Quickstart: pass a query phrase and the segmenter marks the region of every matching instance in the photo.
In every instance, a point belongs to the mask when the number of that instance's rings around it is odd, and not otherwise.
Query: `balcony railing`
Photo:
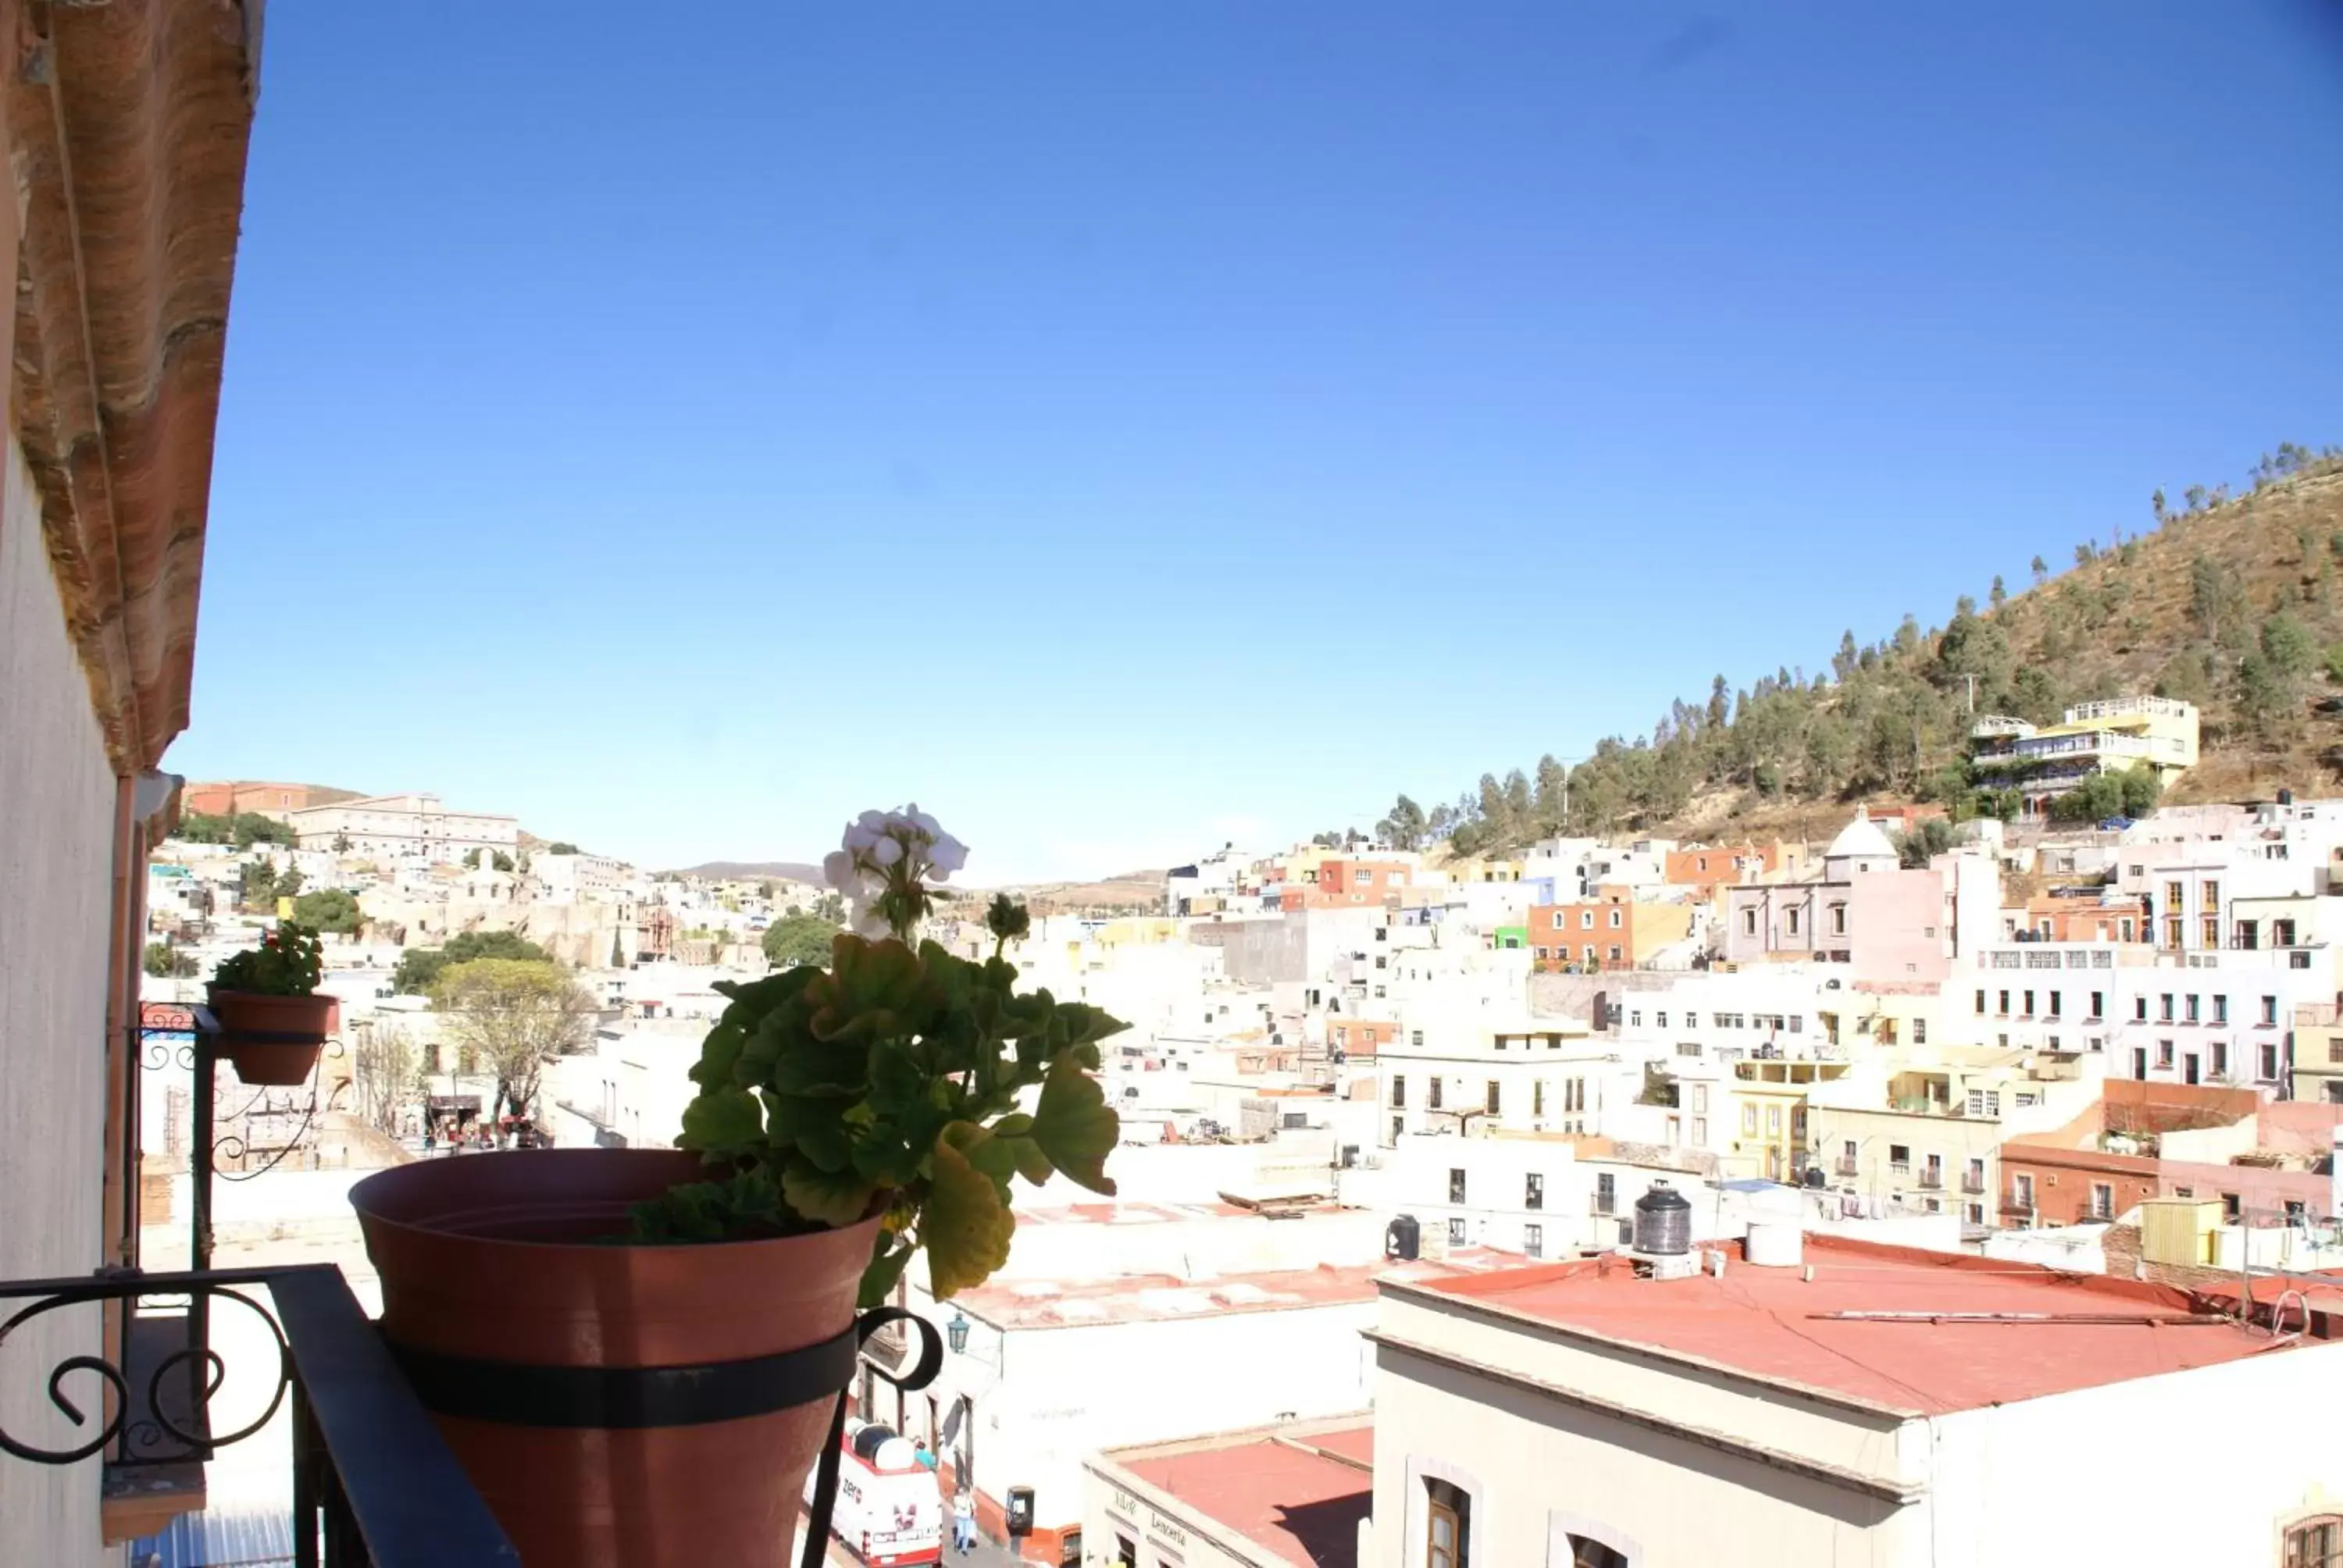
[[[0,1321],[0,1339],[42,1315],[94,1303],[118,1303],[128,1320],[126,1366],[84,1355],[65,1360],[36,1383],[74,1430],[66,1447],[46,1447],[27,1432],[0,1432],[0,1450],[15,1461],[62,1466],[102,1456],[110,1478],[158,1475],[202,1462],[221,1449],[269,1432],[280,1408],[288,1413],[292,1561],[297,1568],[511,1568],[520,1560],[457,1462],[336,1267],[315,1265],[145,1274],[133,1271],[104,1271],[96,1276],[0,1282],[0,1302],[28,1302]],[[223,1386],[246,1387],[220,1362],[206,1331],[220,1308],[252,1312],[265,1325],[277,1362],[265,1406],[226,1432],[209,1402]],[[150,1367],[137,1364],[139,1345],[166,1342]],[[73,1392],[83,1373],[99,1385],[96,1399]],[[266,1290],[266,1307],[248,1292]]]
[[[1855,1158],[1839,1157],[1835,1163],[1835,1173],[1841,1177],[1851,1178],[1859,1174],[1859,1163]]]
[[[1988,1190],[1986,1180],[1982,1173],[1971,1172],[1963,1174],[1960,1184],[1960,1189],[1965,1194],[1975,1195],[1981,1195]]]
[[[1918,1176],[1917,1184],[1923,1190],[1941,1191],[1945,1184],[1944,1172],[1938,1169],[1924,1169]]]

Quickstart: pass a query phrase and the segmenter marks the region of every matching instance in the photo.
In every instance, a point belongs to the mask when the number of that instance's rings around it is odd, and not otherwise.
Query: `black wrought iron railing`
[[[291,1478],[293,1563],[299,1568],[506,1568],[520,1560],[456,1461],[337,1267],[317,1265],[156,1273],[109,1270],[93,1277],[0,1282],[0,1346],[47,1314],[91,1304],[116,1303],[132,1329],[119,1362],[91,1354],[68,1354],[41,1375],[56,1418],[40,1431],[0,1432],[0,1461],[65,1466],[103,1458],[111,1474],[200,1463],[223,1447],[287,1434]],[[231,1372],[211,1336],[213,1309],[226,1306],[256,1314],[266,1332],[256,1342],[277,1362],[248,1382],[233,1414],[211,1409]]]

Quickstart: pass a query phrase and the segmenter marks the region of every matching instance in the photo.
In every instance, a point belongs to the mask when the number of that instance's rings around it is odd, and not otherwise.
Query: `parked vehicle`
[[[871,1568],[941,1563],[944,1503],[937,1473],[918,1461],[916,1446],[889,1427],[850,1421],[841,1445],[840,1478],[832,1518],[832,1535]],[[811,1507],[815,1476],[808,1476],[806,1503]]]

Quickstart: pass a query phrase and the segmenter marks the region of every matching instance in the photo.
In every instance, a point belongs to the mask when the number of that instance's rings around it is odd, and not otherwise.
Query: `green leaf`
[[[1071,1056],[1060,1058],[1051,1068],[1033,1116],[1033,1140],[1058,1171],[1092,1191],[1111,1196],[1116,1190],[1114,1181],[1104,1174],[1104,1161],[1119,1141],[1120,1121],[1115,1112],[1106,1105],[1101,1087]]]
[[[858,1310],[864,1310],[887,1304],[898,1282],[917,1248],[909,1240],[882,1229],[875,1245],[873,1257],[862,1278],[858,1295]]]
[[[931,1181],[920,1227],[920,1241],[929,1253],[931,1294],[940,1301],[964,1288],[980,1284],[1006,1261],[1016,1221],[995,1184],[949,1141],[940,1141],[934,1152]]]
[[[720,1088],[731,1084],[734,1067],[740,1055],[747,1038],[745,1031],[736,1023],[719,1021],[709,1032],[703,1043],[700,1060],[689,1070],[689,1077],[704,1089]]]
[[[843,1171],[850,1163],[851,1151],[846,1128],[836,1101],[787,1096],[769,1091],[760,1091],[768,1111],[768,1139],[776,1149],[793,1149],[825,1171]]]
[[[878,1189],[851,1172],[831,1172],[821,1170],[801,1156],[791,1156],[781,1182],[782,1194],[790,1208],[800,1216],[838,1228],[854,1224],[869,1214]]]
[[[735,1088],[706,1089],[687,1106],[682,1116],[682,1131],[678,1146],[725,1158],[744,1152],[763,1140],[764,1120],[757,1098],[746,1091]]]

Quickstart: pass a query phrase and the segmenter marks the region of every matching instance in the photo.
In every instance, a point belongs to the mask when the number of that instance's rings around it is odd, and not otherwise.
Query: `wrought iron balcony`
[[[1924,1168],[1917,1177],[1917,1186],[1924,1190],[1941,1191],[1945,1184],[1944,1173],[1940,1168]]]
[[[1960,1186],[1962,1192],[1972,1195],[1983,1195],[1988,1189],[1983,1173],[1968,1172],[1962,1175]]]
[[[45,1373],[47,1401],[75,1432],[65,1446],[46,1446],[29,1432],[0,1432],[0,1450],[18,1462],[60,1466],[103,1457],[110,1478],[184,1469],[269,1431],[280,1408],[288,1411],[292,1562],[301,1568],[511,1568],[519,1557],[461,1470],[337,1267],[314,1265],[160,1273],[107,1270],[96,1276],[0,1282],[0,1302],[28,1302],[0,1321],[0,1342],[45,1314],[94,1303],[116,1303],[131,1325],[162,1326],[176,1342],[142,1366],[137,1347],[157,1337],[131,1332],[122,1366],[88,1353],[68,1356]],[[273,1386],[257,1413],[235,1412],[239,1424],[220,1432],[209,1405],[231,1372],[208,1335],[215,1308],[256,1313],[275,1352]]]

